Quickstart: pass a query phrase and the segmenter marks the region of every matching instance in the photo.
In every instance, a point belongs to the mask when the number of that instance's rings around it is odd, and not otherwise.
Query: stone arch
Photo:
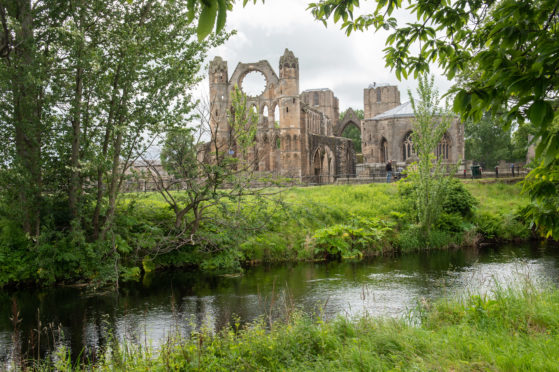
[[[279,85],[279,81],[278,77],[272,68],[268,61],[263,60],[256,63],[239,63],[235,69],[229,81],[230,89],[232,89],[235,85],[241,87],[244,77],[248,74],[252,72],[260,72],[265,78],[266,82],[264,90],[259,97],[266,96],[270,94],[273,89],[272,88]]]
[[[402,149],[403,161],[405,161],[415,155],[415,150],[413,144],[412,131],[408,131],[404,136],[402,140]]]
[[[314,183],[329,183],[333,182],[335,178],[336,160],[333,151],[326,145],[321,145],[315,149],[311,162],[311,168],[313,172]]]
[[[269,115],[268,105],[266,104],[267,103],[263,104],[261,108],[261,112],[260,112],[262,116],[266,117],[270,116]]]
[[[276,103],[273,104],[274,109],[272,112],[272,121],[274,125],[275,128],[279,128],[280,126],[280,109],[278,104]]]
[[[452,145],[452,141],[450,136],[447,131],[446,133],[445,131],[441,140],[438,144],[435,150],[435,154],[437,158],[441,158],[442,156],[442,160],[449,160],[450,158],[450,153]]]
[[[349,108],[346,112],[343,118],[337,122],[337,123],[334,127],[334,135],[339,137],[344,131],[348,125],[353,125],[357,127],[362,135],[361,120],[353,109]]]
[[[291,151],[291,137],[289,134],[285,136],[285,144],[284,151]]]
[[[389,155],[388,148],[388,143],[387,139],[383,136],[381,139],[379,147],[380,162],[383,163],[387,163],[389,159],[388,160]]]

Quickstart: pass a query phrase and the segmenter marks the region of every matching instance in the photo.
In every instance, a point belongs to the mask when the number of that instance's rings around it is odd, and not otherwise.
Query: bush
[[[448,189],[442,203],[442,212],[448,214],[456,214],[465,217],[471,216],[474,209],[478,204],[478,202],[475,198],[466,188],[460,180],[454,178],[449,181],[448,185]],[[398,185],[398,189],[399,195],[406,205],[405,206],[408,211],[413,209],[416,202],[414,198],[417,185],[413,182],[402,181]]]
[[[457,214],[465,217],[470,216],[478,202],[473,196],[465,187],[461,181],[457,179],[452,179],[449,183],[448,188],[448,192],[443,201],[443,211],[448,214]]]
[[[327,259],[339,259],[343,257],[359,257],[363,256],[365,250],[372,248],[383,239],[386,233],[392,229],[384,222],[378,219],[355,218],[350,225],[342,224],[338,224],[325,228],[317,230],[313,236],[312,241],[315,257],[319,257]]]
[[[407,229],[401,232],[397,237],[395,244],[400,250],[402,252],[412,252],[425,249],[440,249],[455,245],[460,243],[461,239],[460,235],[452,232],[438,229],[432,229],[427,237],[418,225],[410,225]]]
[[[504,215],[499,213],[484,212],[480,212],[475,215],[474,220],[478,232],[485,238],[491,240],[503,240],[526,239],[530,238],[531,232],[528,226],[521,218],[514,214],[508,214]]]
[[[441,213],[435,225],[436,228],[443,231],[456,232],[456,233],[464,231],[466,225],[463,219],[459,214],[455,213],[449,214],[451,213]]]

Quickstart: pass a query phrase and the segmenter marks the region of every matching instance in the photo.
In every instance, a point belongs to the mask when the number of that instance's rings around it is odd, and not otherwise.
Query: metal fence
[[[377,169],[371,169],[366,176],[361,175],[357,176],[348,174],[328,175],[315,175],[299,177],[289,177],[271,174],[267,178],[267,180],[255,178],[254,182],[249,183],[253,187],[288,187],[299,186],[297,187],[328,185],[335,184],[355,184],[384,183],[388,182],[386,170]],[[456,178],[469,179],[477,178],[488,179],[508,179],[523,178],[530,170],[522,168],[520,169],[515,168],[514,174],[509,167],[506,172],[481,170],[479,177],[473,177],[471,170],[458,172],[454,175]],[[158,190],[157,184],[152,180],[135,179],[127,181],[123,184],[122,192],[150,192]],[[170,178],[163,180],[164,186],[172,190],[186,190],[186,185],[173,179]],[[394,182],[406,177],[404,173],[396,172],[392,172],[389,182]],[[226,184],[223,188],[227,188]]]

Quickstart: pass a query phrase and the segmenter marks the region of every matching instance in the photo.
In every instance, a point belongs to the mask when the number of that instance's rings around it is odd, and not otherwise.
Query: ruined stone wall
[[[333,125],[339,121],[339,100],[330,89],[313,89],[311,90],[307,90],[301,93],[301,100],[310,107],[323,113],[329,118],[329,123],[320,134],[329,136],[334,135]]]
[[[337,178],[342,177],[354,177],[356,168],[355,153],[352,140],[346,138],[316,135],[308,135],[308,148],[310,149],[308,161],[313,167],[312,171],[312,175],[331,175],[330,183]],[[333,155],[333,165],[329,173],[327,169],[323,168],[321,173],[317,174],[317,164],[316,158],[321,153]]]
[[[309,98],[299,94],[299,68],[298,59],[287,48],[279,62],[279,77],[273,70],[267,60],[254,63],[239,63],[229,80],[227,74],[227,63],[217,56],[210,64],[209,78],[210,84],[210,122],[213,129],[217,128],[218,143],[225,144],[228,149],[232,148],[227,116],[231,106],[231,94],[235,86],[242,88],[243,79],[250,73],[256,71],[262,73],[266,81],[264,90],[256,97],[247,96],[247,105],[256,111],[259,115],[255,145],[249,151],[248,158],[255,161],[255,170],[262,172],[271,172],[285,176],[303,179],[313,174],[313,167],[310,161],[312,148],[310,147],[309,136],[316,135],[322,138],[332,138],[332,148],[327,145],[323,145],[324,152],[321,158],[326,165],[338,164],[346,173],[355,163],[353,147],[349,148],[345,139],[336,139],[332,137],[334,125],[337,123],[339,114],[338,100],[330,90],[321,90],[318,99],[319,105],[313,108],[302,101]],[[337,153],[344,153],[345,158],[337,158]],[[333,177],[335,172],[333,168],[327,173]],[[346,158],[353,153],[353,159]],[[276,106],[279,112],[276,116]]]
[[[363,121],[362,142],[362,149],[365,163],[383,163],[389,160],[397,162],[404,162],[403,142],[407,134],[413,131],[413,117],[396,117],[378,120],[372,119],[366,119]],[[448,162],[455,163],[464,159],[464,139],[463,126],[457,118],[452,123],[446,134],[450,142]],[[382,147],[383,141],[386,141],[386,147],[387,151],[385,159],[382,158]]]

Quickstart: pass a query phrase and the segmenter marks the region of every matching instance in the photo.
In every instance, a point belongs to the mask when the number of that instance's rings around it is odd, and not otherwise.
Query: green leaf
[[[467,109],[471,102],[471,95],[469,94],[465,91],[461,91],[455,96],[453,104],[453,110],[458,113],[464,112],[468,110]]]
[[[194,19],[196,10],[196,0],[188,0],[187,5],[187,11],[188,9],[187,16],[187,22],[190,23]]]
[[[540,100],[536,100],[530,107],[527,112],[527,115],[531,122],[537,126],[543,126],[552,120],[553,116],[553,109],[550,103],[546,101]]]
[[[197,30],[198,41],[202,41],[209,35],[213,29],[216,20],[217,10],[218,9],[217,0],[211,0],[211,6],[203,6],[200,15]]]
[[[225,0],[218,0],[218,10],[216,26],[216,33],[218,33],[222,31],[224,27],[226,22],[227,10],[227,1]]]

